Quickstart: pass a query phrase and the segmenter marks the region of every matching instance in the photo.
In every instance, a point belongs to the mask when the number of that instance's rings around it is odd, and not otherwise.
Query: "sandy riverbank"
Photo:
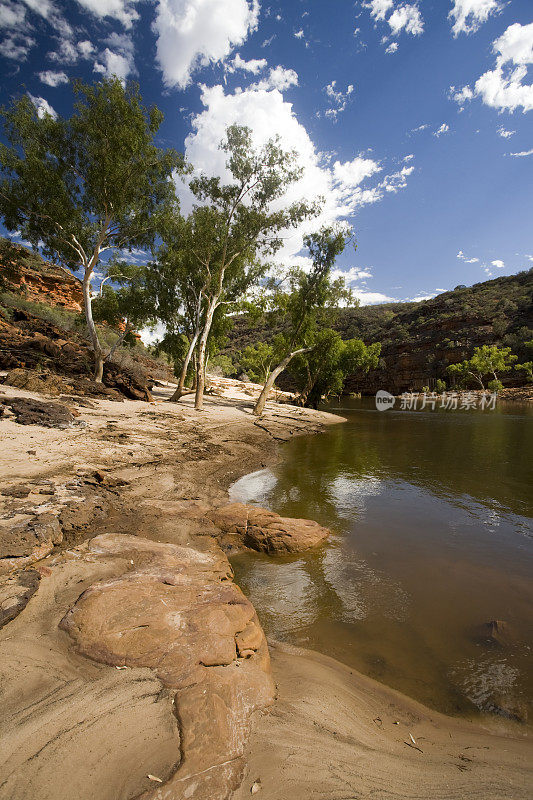
[[[189,685],[170,682],[157,664],[116,670],[108,651],[90,659],[76,652],[73,640],[57,625],[86,589],[103,583],[123,592],[135,579],[146,589],[147,566],[137,552],[128,560],[122,551],[110,559],[101,552],[116,546],[115,535],[130,535],[180,548],[181,559],[186,550],[185,578],[195,557],[209,562],[200,580],[219,587],[228,563],[201,515],[202,508],[226,503],[228,486],[239,476],[273,463],[278,443],[292,436],[317,431],[340,418],[273,403],[259,423],[250,415],[250,398],[208,397],[205,412],[195,413],[188,398],[179,404],[100,401],[77,407],[79,425],[63,430],[17,425],[10,418],[1,422],[0,483],[3,527],[46,513],[59,519],[64,535],[47,557],[27,567],[39,573],[39,585],[23,610],[0,631],[4,661],[0,687],[5,711],[3,756],[0,766],[0,798],[128,800],[148,791],[147,798],[201,797],[206,800],[226,797],[245,775],[235,798],[248,796],[254,783],[265,800],[362,797],[523,798],[531,796],[532,747],[519,730],[511,737],[438,715],[322,656],[273,644],[270,655],[278,699],[269,710],[263,658],[214,663],[214,681],[209,685],[216,704],[196,715],[199,697],[185,698]],[[237,665],[250,691],[261,684],[265,702],[257,702],[249,745],[245,745],[247,725],[230,724],[226,734],[239,740],[223,764],[220,749],[213,753],[213,766],[196,762],[205,725],[190,732],[199,719],[218,719],[213,707],[231,715],[239,679]],[[104,536],[99,550],[86,544],[95,535]],[[228,694],[220,689],[231,672],[233,684]],[[3,386],[4,395],[32,396]],[[165,594],[149,610],[166,608]],[[16,496],[20,486],[30,489],[26,496]],[[253,700],[246,700],[246,711],[253,711]],[[221,777],[206,784],[205,775]],[[243,612],[253,614],[238,597]],[[150,579],[156,568],[152,553]],[[161,402],[170,390],[160,389]]]

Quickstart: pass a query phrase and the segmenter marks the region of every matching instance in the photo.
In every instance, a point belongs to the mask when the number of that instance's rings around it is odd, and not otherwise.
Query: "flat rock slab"
[[[252,549],[270,554],[299,552],[315,546],[324,541],[331,533],[328,529],[311,520],[282,517],[266,509],[240,503],[233,503],[213,510],[207,514],[208,519],[225,534],[239,536],[243,544]]]
[[[109,534],[97,537],[89,542],[89,551],[97,557],[123,559],[127,569],[118,577],[96,583],[83,593],[61,621],[60,627],[72,637],[79,653],[95,660],[116,666],[149,667],[165,686],[176,690],[175,707],[180,725],[182,763],[172,778],[163,786],[146,793],[141,797],[164,799],[187,797],[191,800],[227,798],[242,778],[244,748],[251,713],[270,704],[274,697],[267,644],[253,606],[231,579],[229,563],[219,550],[203,553],[191,548],[155,542],[133,536]]]

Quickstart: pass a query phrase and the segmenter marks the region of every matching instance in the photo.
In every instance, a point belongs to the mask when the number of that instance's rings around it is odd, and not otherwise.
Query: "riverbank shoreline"
[[[3,523],[51,514],[63,527],[63,540],[54,545],[47,556],[26,564],[41,575],[39,586],[20,613],[0,631],[0,641],[12,650],[19,673],[32,652],[25,633],[25,620],[38,618],[44,600],[52,601],[46,583],[65,606],[57,609],[56,616],[61,619],[81,592],[95,580],[86,543],[95,536],[135,535],[151,542],[186,548],[224,560],[213,529],[206,526],[202,509],[228,503],[228,487],[241,476],[274,463],[280,456],[278,445],[294,436],[318,432],[344,420],[336,415],[270,403],[262,419],[252,418],[250,398],[208,397],[204,412],[194,412],[187,397],[178,405],[163,402],[171,390],[162,387],[156,403],[96,401],[86,405],[70,404],[76,414],[74,425],[65,430],[16,425],[11,418],[1,422],[6,446],[0,454],[0,483]],[[363,797],[378,789],[383,797],[527,797],[532,778],[525,765],[532,752],[526,739],[509,738],[439,715],[325,657],[273,643],[271,649],[273,672],[279,695],[270,712],[265,703],[253,714],[253,731],[244,761],[229,781],[211,789],[208,798],[228,797],[244,775],[244,782],[235,797],[246,797],[255,783],[267,799],[347,796],[346,790]],[[111,748],[119,748],[98,776],[98,786],[90,785],[88,794],[102,798],[158,797],[173,798],[184,796],[173,780],[181,772],[174,749],[180,732],[168,731],[156,773],[141,765],[138,784],[125,784],[119,741],[114,742],[113,717],[105,730]],[[54,656],[90,687],[96,675],[113,669],[76,654],[67,634],[55,632]],[[135,758],[150,750],[145,739],[156,740],[170,710],[166,706],[146,725]],[[85,798],[83,786],[76,795],[69,785],[59,789],[50,777],[41,798]],[[11,736],[31,700],[31,692],[20,682],[21,698],[11,718]],[[30,798],[24,777],[27,761],[17,762],[18,793],[4,795],[0,779],[0,797]],[[430,772],[420,760],[427,728],[433,732]],[[67,749],[48,762],[55,766],[58,757],[75,771],[79,755]],[[146,715],[146,710],[139,705],[129,722],[132,737]],[[63,597],[53,580],[61,569],[68,575],[69,590]],[[130,678],[135,670],[115,673],[110,698],[119,696],[118,677]],[[3,385],[3,397],[38,397]],[[470,758],[465,747],[490,751],[490,758]],[[449,740],[457,730],[461,739],[449,757]],[[75,711],[64,702],[66,720],[75,723]],[[325,771],[314,761],[318,752],[322,763],[338,765]],[[7,670],[2,677],[4,688],[12,678]],[[420,783],[413,794],[409,786],[417,777]],[[110,715],[109,706],[104,704],[100,715]],[[4,761],[3,776],[13,767]],[[400,732],[410,744],[396,741]],[[280,763],[296,748],[284,767]],[[329,722],[323,716],[327,705]]]

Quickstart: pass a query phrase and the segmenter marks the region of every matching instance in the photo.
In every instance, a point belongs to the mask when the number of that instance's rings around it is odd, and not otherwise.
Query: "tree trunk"
[[[274,385],[276,379],[284,370],[295,356],[306,352],[310,352],[313,348],[302,348],[288,354],[280,363],[269,375],[253,409],[253,414],[257,416],[261,416],[263,412],[269,394]]]
[[[94,381],[102,384],[103,374],[104,354],[102,350],[93,318],[92,313],[91,286],[90,280],[92,273],[92,269],[86,268],[84,273],[83,284],[83,295],[85,316],[94,354]]]
[[[172,396],[169,400],[169,402],[178,402],[183,395],[188,368],[198,339],[199,331],[196,332],[192,339],[183,364],[177,388]]]
[[[210,302],[207,310],[205,323],[199,343],[196,373],[197,378],[195,400],[195,410],[203,410],[203,400],[205,381],[205,359],[207,343],[218,297],[214,297]]]

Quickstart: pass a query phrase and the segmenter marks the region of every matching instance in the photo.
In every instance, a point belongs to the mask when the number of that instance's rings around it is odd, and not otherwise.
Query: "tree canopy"
[[[82,270],[86,320],[95,356],[95,378],[101,381],[104,355],[93,320],[91,278],[103,252],[150,246],[154,241],[162,215],[175,205],[174,183],[170,180],[173,171],[183,169],[183,159],[175,150],[157,147],[154,139],[164,117],[156,107],[145,109],[137,86],[131,83],[124,86],[116,76],[90,85],[78,81],[74,85],[76,100],[71,118],[53,117],[49,114],[39,115],[27,95],[1,111],[7,144],[0,144],[0,213],[8,230],[17,230],[35,247],[40,246],[44,255],[75,271]]]

